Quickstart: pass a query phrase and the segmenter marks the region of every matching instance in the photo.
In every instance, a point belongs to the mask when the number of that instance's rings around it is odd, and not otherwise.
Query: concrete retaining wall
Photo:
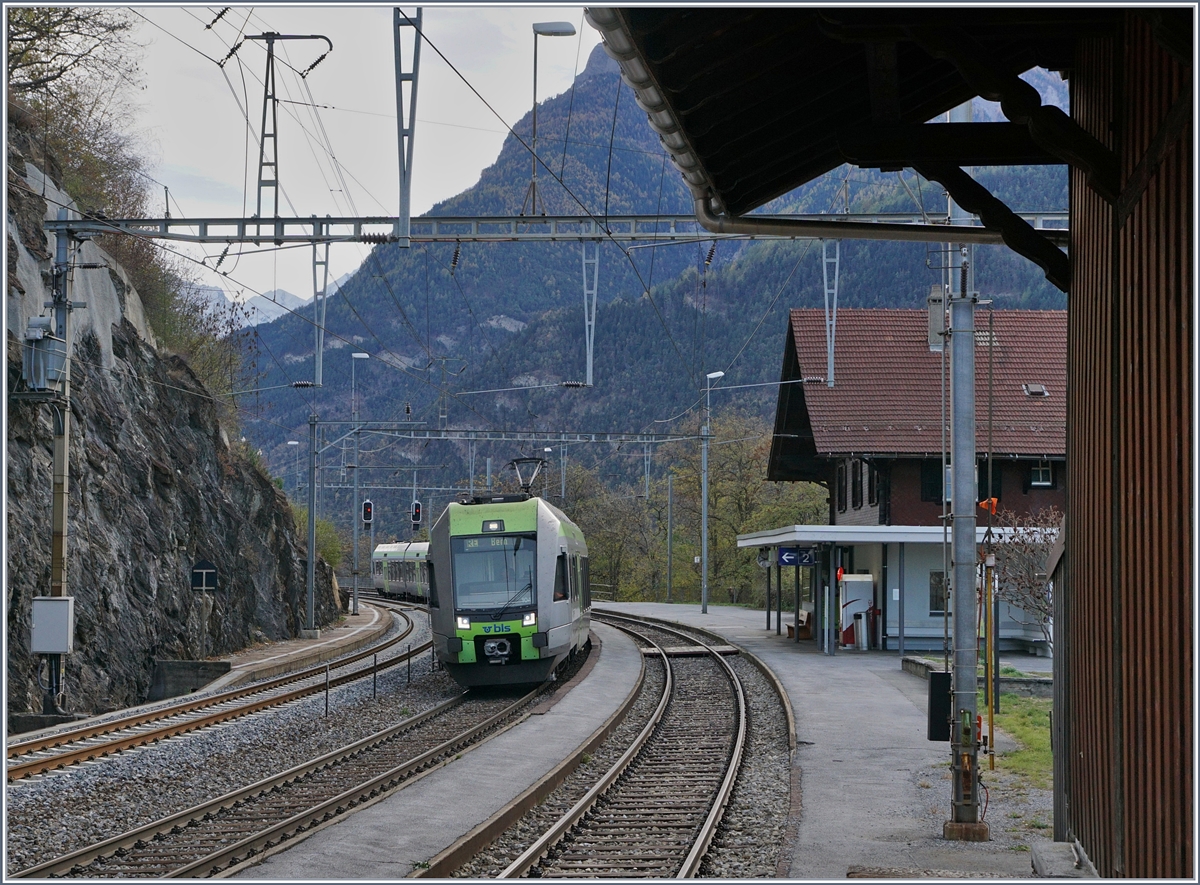
[[[160,661],[155,662],[152,684],[148,700],[152,702],[187,694],[202,688],[230,671],[232,664],[228,661]]]

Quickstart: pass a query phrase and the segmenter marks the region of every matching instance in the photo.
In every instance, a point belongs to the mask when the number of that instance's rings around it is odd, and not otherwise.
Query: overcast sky
[[[399,201],[392,6],[235,6],[209,28],[220,7],[141,7],[141,40],[145,45],[142,127],[159,162],[153,176],[170,188],[172,217],[240,217],[254,213],[266,53],[264,41],[247,40],[233,59],[219,66],[240,34],[325,35],[335,48],[303,81],[287,64],[302,72],[326,49],[323,41],[277,41],[277,65],[279,178],[290,204],[281,198],[281,215],[395,215]],[[421,49],[411,209],[414,216],[471,186],[498,155],[506,130],[532,107],[533,22],[568,21],[578,30],[575,37],[539,37],[537,94],[541,101],[569,89],[575,71],[582,68],[600,36],[583,19],[581,7],[425,6],[422,30],[428,41]],[[279,287],[307,299],[312,295],[312,248],[304,247],[227,260],[221,270],[233,270],[224,282],[206,272],[206,279],[244,297]],[[336,243],[330,253],[331,279],[355,269],[367,254],[368,246]],[[339,181],[330,152],[343,172]]]

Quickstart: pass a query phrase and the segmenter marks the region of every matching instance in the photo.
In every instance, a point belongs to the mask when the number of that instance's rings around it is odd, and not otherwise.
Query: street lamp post
[[[702,519],[701,532],[702,557],[701,594],[702,613],[707,613],[708,593],[708,458],[709,440],[711,435],[710,422],[711,405],[710,396],[713,381],[724,377],[724,372],[719,371],[706,374],[705,406],[701,431],[702,451],[701,475],[702,479]]]
[[[359,449],[360,429],[358,425],[358,403],[356,395],[355,365],[359,359],[368,359],[370,355],[364,352],[355,352],[351,354],[352,360],[352,419],[355,425],[354,430],[355,449],[354,462],[354,498],[352,518],[353,522],[353,543],[354,544],[352,614],[358,615],[359,556],[359,527],[361,518],[359,488]]]
[[[306,577],[307,607],[305,625],[301,633],[302,638],[313,639],[318,638],[319,634],[315,625],[315,562],[317,557],[316,542],[316,460],[318,452],[317,436],[318,424],[318,414],[314,413],[309,416],[308,506],[307,562]]]
[[[572,36],[576,34],[574,26],[568,22],[542,22],[533,24],[534,43],[533,64],[533,96],[531,145],[532,149],[532,178],[522,208],[521,215],[526,214],[525,207],[529,207],[529,214],[538,215],[537,174],[538,161],[537,156],[537,49],[539,36]],[[545,214],[544,205],[541,214]]]

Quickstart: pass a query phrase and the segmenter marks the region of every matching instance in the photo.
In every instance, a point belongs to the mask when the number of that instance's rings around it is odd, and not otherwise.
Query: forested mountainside
[[[307,310],[258,327],[254,357],[263,393],[241,404],[257,410],[258,419],[247,422],[247,434],[266,452],[276,474],[293,474],[296,465],[286,440],[303,438],[310,412],[327,421],[351,417],[349,352],[363,350],[375,357],[356,366],[360,417],[477,429],[654,431],[695,406],[707,372],[725,370],[725,385],[777,380],[789,308],[823,305],[822,247],[818,241],[727,241],[624,249],[608,241],[600,246],[593,389],[510,389],[585,379],[582,248],[576,243],[379,246],[328,303],[322,390],[267,390],[313,378],[313,322]],[[549,214],[691,214],[691,199],[612,61],[597,47],[573,89],[538,105],[539,154],[561,185],[543,168],[538,182]],[[941,281],[939,245],[843,241],[840,253],[840,307],[923,307],[931,286]],[[947,200],[941,187],[915,177],[845,167],[770,203],[761,212],[924,212],[944,218]],[[432,216],[514,215],[520,212],[530,178],[530,154],[511,134],[496,160],[470,189],[432,208]],[[998,308],[1063,308],[1065,299],[1032,264],[1000,246],[976,249],[976,287]],[[1068,196],[1064,166],[972,170],[979,180],[1017,210],[1063,210]],[[422,474],[419,485],[465,483],[468,449],[438,441],[378,454],[394,483],[412,483],[406,466],[445,466]],[[762,417],[773,410],[774,392],[768,387],[722,397]],[[478,474],[486,454],[501,462],[521,453],[510,445],[476,449]],[[531,115],[515,124],[516,135],[529,142]],[[1055,75],[1044,75],[1043,89],[1066,87]]]

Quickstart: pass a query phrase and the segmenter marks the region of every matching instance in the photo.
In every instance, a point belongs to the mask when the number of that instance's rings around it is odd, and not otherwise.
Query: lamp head
[[[576,30],[572,24],[568,22],[542,22],[532,24],[534,35],[541,36],[572,36],[576,34]]]
[[[705,376],[711,381],[717,380],[724,377],[725,373],[722,371],[718,371],[709,373]]]
[[[371,354],[363,352],[353,352],[350,356],[354,359],[369,359]]]

